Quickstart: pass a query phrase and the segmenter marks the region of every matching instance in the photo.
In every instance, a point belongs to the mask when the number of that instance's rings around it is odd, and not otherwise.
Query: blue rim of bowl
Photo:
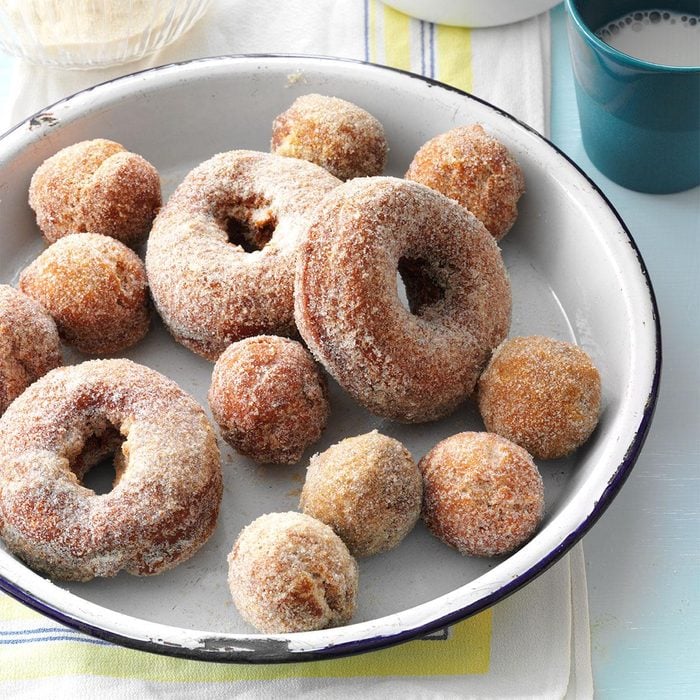
[[[647,61],[621,51],[611,46],[598,37],[584,21],[574,4],[574,0],[564,0],[568,17],[585,39],[589,43],[598,51],[617,62],[639,70],[644,70],[650,72],[669,72],[681,75],[691,75],[700,72],[700,66],[678,66]]]
[[[592,179],[572,160],[553,143],[530,126],[498,107],[478,97],[454,87],[408,71],[359,60],[307,54],[262,53],[258,54],[232,54],[175,62],[127,74],[79,91],[44,108],[0,135],[1,140],[23,126],[41,122],[44,115],[58,106],[69,102],[77,96],[146,74],[152,74],[179,66],[210,62],[278,60],[300,59],[359,65],[400,74],[452,92],[482,104],[515,123],[544,142],[584,178],[613,214],[622,228],[635,255],[649,295],[655,330],[655,362],[652,383],[639,424],[623,458],[587,517],[554,548],[532,566],[490,594],[464,607],[426,623],[391,634],[344,642],[313,650],[293,650],[286,641],[256,635],[212,635],[202,639],[203,647],[194,648],[137,639],[97,627],[71,617],[0,576],[0,589],[27,606],[61,623],[99,639],[138,650],[181,658],[226,663],[284,663],[321,660],[373,651],[415,639],[460,621],[490,607],[518,590],[544,572],[564,555],[598,520],[613,500],[628,477],[641,451],[651,424],[658,398],[662,359],[660,319],[656,299],[647,268],[640,251],[629,230],[613,205]]]

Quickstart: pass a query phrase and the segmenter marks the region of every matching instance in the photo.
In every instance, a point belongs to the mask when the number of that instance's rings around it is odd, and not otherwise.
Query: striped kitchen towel
[[[388,65],[422,74],[475,94],[509,112],[542,133],[546,133],[549,110],[550,57],[549,18],[547,13],[519,23],[496,28],[474,29],[440,26],[410,18],[376,0],[286,0],[214,0],[207,14],[185,37],[147,59],[124,66],[83,72],[41,68],[22,63],[17,63],[9,95],[6,128],[43,107],[86,87],[131,71],[185,59],[232,53],[302,53],[350,58]]]
[[[538,579],[492,609],[425,639],[351,658],[303,664],[276,665],[222,665],[163,657],[114,646],[60,625],[0,594],[0,698],[109,698],[350,697],[385,697],[399,693],[409,697],[545,698],[592,696],[587,602],[583,556],[579,546]],[[545,134],[549,109],[549,20],[547,14],[507,27],[474,30],[439,26],[409,18],[374,0],[286,0],[214,0],[206,16],[182,39],[153,56],[128,66],[81,72],[41,68],[16,62],[6,113],[7,127],[66,95],[125,73],[173,61],[230,53],[303,53],[365,60],[416,72],[466,90],[504,109]]]
[[[589,629],[584,560],[580,544],[572,552],[533,582],[493,608],[421,640],[362,655],[326,661],[277,665],[229,665],[176,659],[118,647],[54,623],[0,593],[0,697],[10,699],[98,697],[102,700],[165,698],[290,698],[384,698],[396,696],[430,698],[499,698],[586,699],[592,697]]]

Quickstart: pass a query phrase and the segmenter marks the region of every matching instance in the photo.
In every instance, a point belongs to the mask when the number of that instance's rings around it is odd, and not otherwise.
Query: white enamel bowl
[[[258,635],[237,616],[226,585],[226,557],[240,529],[264,512],[296,509],[307,458],[297,467],[255,467],[222,444],[225,475],[224,501],[220,521],[212,538],[191,560],[156,578],[126,576],[80,584],[52,582],[32,572],[0,546],[0,588],[43,613],[102,638],[136,648],[199,659],[264,662],[311,659],[372,649],[405,640],[468,616],[498,601],[538,575],[572,546],[596,520],[620,488],[639,453],[653,413],[660,370],[659,325],[651,287],[637,250],[623,223],[591,181],[540,135],[492,106],[460,92],[410,74],[354,62],[310,57],[252,56],[207,59],[142,72],[87,90],[56,104],[16,127],[0,139],[0,282],[16,282],[18,271],[44,247],[26,200],[29,180],[37,165],[60,148],[83,139],[104,137],[116,140],[154,163],[161,173],[166,197],[190,168],[218,152],[239,148],[268,150],[272,120],[299,95],[311,92],[337,95],[363,106],[383,122],[391,146],[388,173],[402,176],[417,148],[431,136],[461,124],[480,122],[512,151],[524,170],[527,186],[517,224],[501,244],[515,295],[511,335],[544,334],[577,342],[591,354],[602,373],[604,407],[600,423],[591,440],[570,459],[538,463],[545,481],[546,516],[538,535],[513,555],[495,561],[463,557],[433,538],[421,524],[392,552],[361,561],[358,609],[353,624],[336,629],[285,635]],[[441,439],[458,431],[484,428],[471,404],[436,424],[404,426],[377,419],[355,405],[337,386],[331,384],[332,420],[315,450],[321,450],[340,439],[376,428],[403,441],[417,460]],[[126,355],[170,376],[205,405],[212,366],[175,343],[158,322],[146,338]],[[68,363],[83,359],[67,352]]]

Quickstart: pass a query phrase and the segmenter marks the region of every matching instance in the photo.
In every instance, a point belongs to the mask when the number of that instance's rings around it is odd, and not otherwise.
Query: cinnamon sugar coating
[[[145,268],[139,257],[122,243],[110,237],[92,233],[81,233],[63,237],[48,248],[20,273],[19,287],[26,294],[42,304],[55,320],[61,338],[68,344],[87,354],[102,355],[116,353],[138,342],[148,332],[150,315]]]
[[[37,223],[48,242],[52,243],[66,235],[77,232],[93,232],[113,237],[132,247],[144,241],[161,203],[160,179],[157,170],[141,156],[127,151],[121,144],[105,139],[95,139],[74,144],[63,149],[42,163],[32,177],[29,192],[29,204],[36,213]]]
[[[299,251],[295,289],[295,313],[298,329],[313,354],[351,395],[376,415],[405,422],[431,421],[449,413],[471,393],[492,349],[506,336],[510,321],[511,297],[508,278],[498,247],[483,225],[454,201],[418,183],[387,177],[357,179],[347,182],[328,194],[318,209]],[[412,312],[400,302],[397,287],[397,268],[402,274]]]
[[[36,302],[8,285],[0,284],[0,416],[12,401],[23,392],[25,388],[50,370],[61,365],[62,361],[59,338],[55,323],[46,311]]]
[[[113,576],[123,569],[139,576],[159,573],[190,557],[207,540],[216,523],[222,491],[220,461],[215,435],[201,407],[173,382],[153,370],[124,359],[88,361],[78,365],[54,369],[29,387],[0,418],[0,535],[10,549],[34,569],[61,580],[88,580],[96,576]],[[111,492],[99,495],[81,484],[82,475],[113,450],[116,479]]]
[[[258,518],[241,532],[228,558],[229,568],[228,582],[233,600],[242,617],[261,632],[274,633],[309,631],[346,624],[355,612],[358,577],[357,564],[340,538],[326,525],[306,515],[293,512],[266,514]]]
[[[375,430],[367,434],[345,439],[312,458],[308,468],[300,502],[303,512],[329,525],[345,543],[353,556],[362,557],[384,552],[398,545],[413,527],[420,515],[422,496],[422,477],[408,450],[397,440],[381,434]]]
[[[479,124],[458,127],[431,139],[419,149],[410,165],[405,177],[428,186],[455,200],[475,215],[486,227],[496,240],[500,240],[511,228],[517,217],[517,202],[525,190],[524,178],[520,167],[505,146],[485,132]]]
[[[491,433],[463,432],[439,442],[419,463],[424,481],[423,521],[434,535],[463,554],[474,556],[496,556],[509,553],[520,546],[532,536],[542,520],[544,509],[543,481],[531,457],[524,449],[500,436]]]
[[[325,194],[340,182],[320,167],[304,161],[251,151],[233,151],[215,156],[190,172],[171,197],[156,219],[149,239],[146,264],[152,294],[158,311],[176,340],[195,352],[213,361],[232,343],[243,338],[261,334],[292,335],[295,331],[293,315],[293,280],[298,240],[307,227],[311,211]]]
[[[315,94],[307,94],[296,99],[290,108],[275,118],[272,129],[271,151],[277,155],[298,158],[318,164],[340,179],[347,180],[355,177],[381,175],[386,163],[388,148],[382,124],[364,109],[343,99]]]
[[[275,336],[258,336],[235,342],[225,350],[214,365],[209,393],[209,403],[214,417],[221,429],[223,438],[239,452],[261,463],[297,463],[306,448],[318,440],[327,421],[329,413],[326,382],[308,351],[297,341]]]
[[[478,384],[478,399],[479,409],[487,429],[500,434],[522,446],[537,458],[548,459],[566,456],[585,442],[596,427],[600,413],[601,395],[601,382],[599,373],[588,354],[576,345],[541,336],[514,337],[501,344],[495,351]]]

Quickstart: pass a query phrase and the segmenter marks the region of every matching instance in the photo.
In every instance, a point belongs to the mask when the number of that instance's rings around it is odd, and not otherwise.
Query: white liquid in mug
[[[700,17],[693,15],[663,10],[649,10],[630,13],[610,23],[596,31],[596,36],[612,47],[626,54],[651,63],[674,66],[700,66]]]

